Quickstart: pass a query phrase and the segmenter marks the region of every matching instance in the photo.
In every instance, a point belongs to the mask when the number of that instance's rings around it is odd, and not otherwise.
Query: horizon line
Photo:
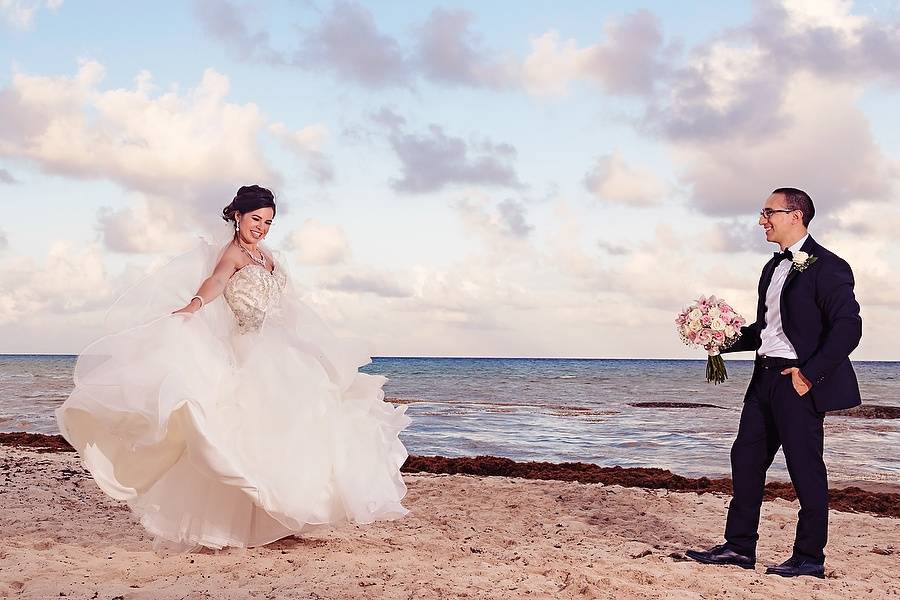
[[[675,361],[696,362],[703,361],[703,358],[665,357],[594,357],[572,356],[489,356],[441,355],[373,355],[371,359],[440,359],[463,360],[568,360],[591,361],[595,360],[616,361],[644,360],[651,361]],[[0,357],[78,357],[78,354],[62,353],[29,353],[0,353]],[[850,362],[900,362],[900,359],[857,359]],[[729,358],[729,362],[753,362],[752,358],[736,358]]]

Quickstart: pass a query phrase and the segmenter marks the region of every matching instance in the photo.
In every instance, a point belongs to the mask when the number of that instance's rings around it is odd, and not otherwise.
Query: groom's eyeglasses
[[[765,208],[760,211],[760,216],[766,219],[770,219],[773,214],[778,213],[789,213],[794,212],[794,209],[777,209]]]

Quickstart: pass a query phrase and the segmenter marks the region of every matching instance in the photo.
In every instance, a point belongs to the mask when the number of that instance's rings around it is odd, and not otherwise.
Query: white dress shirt
[[[780,300],[785,280],[791,269],[793,263],[785,257],[776,267],[766,293],[766,301],[765,326],[761,332],[761,347],[756,351],[758,355],[796,359],[797,355],[794,348],[783,331],[783,325],[780,310]],[[794,253],[798,252],[808,237],[808,234],[787,249]]]

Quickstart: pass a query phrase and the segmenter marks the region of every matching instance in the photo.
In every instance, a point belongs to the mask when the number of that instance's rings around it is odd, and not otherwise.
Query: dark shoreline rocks
[[[75,452],[74,448],[60,435],[49,435],[36,433],[18,432],[0,433],[0,445],[6,445],[16,447],[25,448],[37,452]]]
[[[731,478],[684,477],[663,469],[638,467],[604,467],[587,463],[516,462],[510,459],[492,456],[464,457],[458,458],[410,456],[403,467],[403,472],[420,472],[485,476],[499,476],[549,480],[570,481],[652,489],[665,489],[677,492],[694,492],[698,493],[717,492],[731,495],[732,490]],[[900,493],[871,491],[853,486],[829,489],[830,509],[845,512],[863,512],[900,519]],[[792,501],[797,497],[790,482],[770,482],[765,485],[765,501],[780,498]]]
[[[831,411],[826,414],[830,416],[850,417],[864,419],[900,419],[900,407],[870,404],[864,404],[850,409]],[[627,405],[634,407],[641,408],[679,409],[698,408],[706,408],[727,409],[727,407],[711,404],[674,401],[631,402]]]
[[[725,407],[713,404],[701,403],[681,402],[663,401],[657,402],[642,402],[630,403],[629,406],[640,408],[705,408],[728,409]]]
[[[731,494],[731,478],[688,478],[660,468],[640,468],[604,467],[587,463],[518,462],[507,458],[487,456],[452,458],[437,456],[410,456],[401,469],[407,473],[460,474],[482,476],[518,477],[527,479],[569,481],[654,489],[665,489],[676,492],[718,493]],[[834,510],[849,512],[863,512],[881,516],[900,518],[900,493],[868,491],[854,486],[829,489],[830,507]],[[23,448],[39,452],[73,452],[72,448],[61,436],[17,432],[13,433],[0,433],[0,444]],[[792,501],[796,498],[792,484],[784,482],[769,482],[765,489],[765,500],[780,498]]]
[[[830,416],[841,416],[868,419],[896,419],[900,418],[900,407],[869,404],[861,404],[863,405],[848,409],[833,411],[826,413]]]

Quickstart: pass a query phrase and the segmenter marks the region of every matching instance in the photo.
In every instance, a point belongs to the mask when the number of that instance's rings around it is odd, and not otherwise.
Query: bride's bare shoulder
[[[223,249],[215,270],[227,270],[225,269],[238,270],[244,261],[243,255],[238,247],[234,243],[230,243]]]

